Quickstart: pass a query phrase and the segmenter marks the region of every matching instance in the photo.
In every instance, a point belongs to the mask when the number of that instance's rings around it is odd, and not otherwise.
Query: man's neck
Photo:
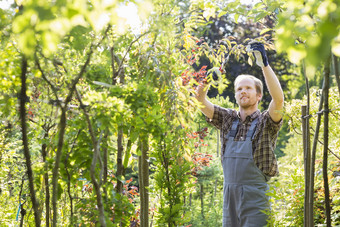
[[[240,113],[241,121],[243,122],[246,118],[248,116],[252,114],[258,110],[257,106],[256,108],[250,108],[246,109],[240,108]]]

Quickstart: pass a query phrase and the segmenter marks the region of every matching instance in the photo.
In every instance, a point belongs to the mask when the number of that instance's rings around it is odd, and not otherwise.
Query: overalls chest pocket
[[[256,126],[257,120],[256,118],[252,123],[246,135],[246,136],[245,140],[235,141],[235,139],[238,129],[238,120],[234,121],[232,126],[231,129],[227,135],[225,135],[225,146],[224,157],[247,158],[252,157],[252,141]]]
[[[249,137],[249,140],[241,141],[234,141],[234,139],[230,137],[229,137],[226,143],[224,154],[224,157],[246,158],[248,158],[252,156],[252,142]]]

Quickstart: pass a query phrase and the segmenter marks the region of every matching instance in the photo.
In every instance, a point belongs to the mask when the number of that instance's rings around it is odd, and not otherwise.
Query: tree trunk
[[[22,133],[22,138],[24,150],[24,154],[25,158],[27,171],[29,182],[29,186],[31,199],[34,212],[35,221],[35,225],[38,226],[41,224],[40,219],[39,205],[37,200],[36,197],[34,186],[34,178],[32,168],[31,158],[28,143],[27,129],[26,118],[26,107],[25,105],[27,100],[26,87],[26,77],[27,69],[28,65],[27,60],[23,55],[21,69],[21,82],[20,105],[20,114]]]
[[[103,154],[103,187],[104,197],[107,202],[107,192],[106,187],[108,175],[108,151],[107,140],[109,133],[109,129],[107,128],[104,135],[103,140],[103,144],[104,144],[102,148]]]
[[[121,180],[120,180],[123,176],[124,167],[123,164],[123,131],[119,125],[118,127],[117,146],[117,170],[116,174],[117,178],[117,193],[120,193],[121,195],[123,188],[123,184]]]
[[[20,204],[20,208],[21,208],[20,212],[21,216],[20,221],[20,225],[18,226],[23,227],[24,219],[25,214],[26,216],[26,209],[24,209],[23,204]]]
[[[338,59],[333,53],[332,56],[333,64],[335,75],[335,76],[338,88],[339,96],[340,94],[340,79],[339,64]]]
[[[71,225],[73,224],[74,220],[73,199],[74,200],[71,193],[71,177],[68,166],[68,161],[69,157],[72,152],[75,145],[80,132],[81,132],[81,128],[80,130],[78,130],[77,134],[72,144],[72,146],[66,157],[64,161],[64,165],[66,172],[68,181],[67,182],[67,192],[69,197],[70,203],[70,210],[71,216],[70,214]]]
[[[324,79],[325,87],[323,95],[324,97],[324,138],[323,159],[323,175],[325,194],[325,209],[327,221],[327,227],[331,227],[331,213],[329,192],[328,175],[328,141],[329,131],[328,133],[329,127],[329,86],[330,80],[329,82],[330,68],[330,56],[329,58],[325,63],[324,75]]]
[[[315,167],[316,151],[318,142],[319,132],[320,127],[321,123],[322,111],[323,106],[324,96],[321,96],[318,110],[318,114],[317,118],[316,127],[313,139],[313,144],[311,154],[311,174],[310,178],[311,184],[310,191],[311,205],[313,209],[312,210],[313,218],[314,216],[314,183],[315,171]],[[323,81],[323,93],[325,88],[325,83]],[[312,221],[312,226],[314,226],[314,217]]]
[[[114,47],[112,47],[110,48],[111,60],[112,76],[112,85],[116,85],[117,81],[117,73],[115,67],[115,60],[118,60],[116,59],[115,58]]]
[[[215,203],[217,191],[217,187],[218,179],[215,180],[214,193],[214,198],[213,196],[214,199],[213,206],[215,206]]]
[[[97,205],[99,213],[99,222],[101,226],[101,227],[105,227],[106,225],[105,215],[104,208],[102,200],[101,188],[102,176],[100,175],[99,179],[99,183],[96,176],[96,170],[97,162],[101,162],[100,157],[100,145],[99,140],[97,140],[95,133],[93,129],[91,121],[89,115],[84,106],[80,95],[76,88],[75,90],[76,94],[81,106],[86,119],[93,146],[93,156],[90,169],[90,174],[92,182],[93,183],[96,195]],[[102,163],[100,163],[101,168],[103,167]]]
[[[304,226],[307,227],[312,227],[313,225],[311,224],[313,219],[313,208],[311,202],[310,187],[311,187],[310,183],[311,174],[310,170],[311,166],[310,167],[311,162],[310,149],[310,138],[309,115],[308,108],[305,104],[302,107],[302,119],[303,141],[304,159],[305,181],[305,188],[304,209]]]
[[[204,213],[204,186],[202,182],[200,185],[200,193],[201,207],[202,223],[203,226],[205,218]]]
[[[88,65],[90,64],[92,54],[99,46],[106,37],[111,26],[112,25],[108,25],[102,37],[96,44],[92,43],[86,55],[87,57],[85,63],[81,66],[80,71],[77,76],[73,79],[71,85],[70,83],[70,88],[66,98],[65,97],[64,105],[61,105],[60,102],[57,103],[60,108],[62,112],[60,117],[59,128],[59,135],[57,148],[54,169],[53,167],[52,186],[53,189],[52,194],[52,202],[53,214],[52,227],[57,227],[57,218],[58,214],[57,209],[58,184],[59,173],[59,169],[62,152],[64,140],[64,136],[66,127],[66,112],[69,104],[73,98],[73,94],[79,81],[85,73]],[[40,65],[38,57],[36,55],[36,64],[42,75],[42,77],[48,84],[51,88],[56,97],[56,100],[58,100],[58,89],[51,82],[46,76]]]
[[[119,193],[122,194],[123,190],[123,182],[120,180],[124,177],[123,173],[124,175],[123,157],[123,131],[119,125],[118,127],[117,146],[117,169],[116,173],[117,181],[117,186],[116,190],[118,194]],[[122,222],[120,220],[120,226],[122,226]]]
[[[148,227],[149,223],[149,218],[148,214],[149,210],[149,195],[148,191],[149,183],[149,174],[148,153],[148,138],[146,137],[141,137],[140,139],[140,143],[141,155],[139,158],[139,178],[140,200],[140,226],[143,227]]]
[[[57,209],[58,189],[58,183],[59,169],[61,158],[65,132],[66,126],[66,109],[62,107],[62,111],[59,124],[59,136],[57,149],[56,153],[55,164],[53,169],[52,184],[52,200],[53,216],[52,225],[53,227],[57,227],[57,213],[58,213]]]
[[[19,208],[21,216],[20,223],[19,227],[20,226],[21,227],[23,226],[24,219],[25,213],[26,215],[26,211],[23,207],[23,204],[21,202],[22,194],[24,183],[24,178],[26,174],[25,173],[22,177],[20,189],[19,196]]]
[[[47,150],[46,152],[47,145],[44,143],[42,146],[42,154],[43,160],[45,167],[44,181],[45,185],[45,206],[46,218],[45,216],[46,226],[51,226],[49,225],[50,217],[50,196],[49,185],[48,168],[48,164],[46,160],[47,154]],[[47,138],[48,137],[48,133],[45,133],[45,136],[43,137]]]

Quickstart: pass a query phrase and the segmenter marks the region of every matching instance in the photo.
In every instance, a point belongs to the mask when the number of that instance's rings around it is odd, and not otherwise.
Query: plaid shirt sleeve
[[[213,118],[211,119],[207,117],[206,116],[206,121],[210,124],[214,126],[218,129],[222,129],[222,125],[223,125],[225,119],[231,115],[230,111],[229,110],[216,105],[214,105],[214,111]]]

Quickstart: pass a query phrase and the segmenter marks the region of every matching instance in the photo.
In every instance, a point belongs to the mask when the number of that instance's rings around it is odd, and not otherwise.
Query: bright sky
[[[1,0],[0,3],[0,8],[4,9],[8,9],[10,6],[10,4],[14,2],[14,0]]]
[[[138,15],[138,10],[135,4],[130,2],[126,5],[123,5],[118,8],[117,11],[118,16],[126,19],[126,23],[130,25],[132,29],[133,30],[134,30],[138,33],[142,25],[142,23]]]
[[[4,9],[8,9],[13,2],[14,4],[14,0],[0,0],[0,8]],[[244,4],[254,4],[260,1],[261,0],[241,0],[241,3]],[[134,13],[132,15],[130,12],[129,17],[130,18],[132,19],[137,17],[137,13],[134,12],[137,12],[137,8],[134,6],[135,9],[132,9]],[[123,10],[123,12],[127,12],[127,11],[131,12],[131,9],[130,11],[129,6],[125,6],[126,9]],[[129,5],[133,5],[135,4],[129,3]]]
[[[117,9],[117,13],[119,17],[126,19],[126,23],[130,25],[133,31],[134,30],[140,30],[141,26],[141,21],[138,15],[138,10],[135,4],[133,3],[128,3],[127,5],[123,5]],[[0,8],[5,9],[9,9],[10,5],[14,3],[14,0],[0,0]],[[261,0],[241,0],[242,5],[243,4],[254,4],[260,1]]]
[[[141,27],[141,21],[138,15],[138,10],[135,4],[133,3],[128,3],[127,5],[123,5],[117,9],[117,12],[118,16],[125,19],[127,24],[128,24],[131,26],[132,30],[139,30]],[[11,4],[15,3],[14,2],[14,0],[0,0],[0,8],[5,9],[9,9]]]

